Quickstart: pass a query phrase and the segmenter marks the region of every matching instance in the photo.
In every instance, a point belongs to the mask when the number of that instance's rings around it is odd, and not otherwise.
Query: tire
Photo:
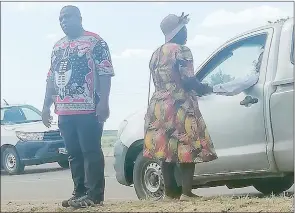
[[[278,195],[289,189],[294,183],[294,178],[291,174],[290,176],[286,176],[281,178],[269,178],[257,181],[257,182],[253,184],[254,188],[265,195],[272,195],[270,194]]]
[[[69,161],[68,160],[64,160],[62,161],[58,161],[58,163],[62,168],[67,169],[69,168]]]
[[[155,160],[150,159],[143,157],[143,152],[140,152],[136,159],[134,166],[133,175],[134,188],[138,198],[141,200],[148,199],[154,200],[158,200],[163,199],[164,195],[164,183],[162,174],[161,169],[160,162]],[[177,195],[175,196],[181,195],[181,187],[176,186],[175,184],[175,188],[177,188]]]
[[[17,175],[23,173],[24,171],[25,166],[21,161],[14,147],[6,147],[2,154],[2,162],[4,170],[10,175]]]

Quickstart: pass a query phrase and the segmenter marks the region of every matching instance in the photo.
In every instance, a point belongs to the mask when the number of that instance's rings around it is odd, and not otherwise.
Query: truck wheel
[[[294,177],[290,175],[291,176],[287,176],[280,178],[269,178],[261,180],[253,184],[254,188],[265,195],[269,195],[273,194],[276,195],[280,194],[285,191],[289,189],[294,183]]]
[[[62,161],[58,161],[58,164],[63,168],[68,169],[69,168],[69,164],[68,160],[64,160]]]
[[[150,159],[143,157],[143,152],[140,152],[135,162],[133,173],[133,179],[135,191],[139,199],[146,199],[159,200],[163,198],[164,196],[164,183],[160,164],[158,161]],[[178,190],[177,191],[180,197],[181,193],[181,187],[175,186]]]
[[[7,147],[3,152],[2,157],[3,167],[6,172],[11,175],[15,175],[23,173],[24,171],[25,166],[24,165],[19,158],[19,157],[14,147]]]

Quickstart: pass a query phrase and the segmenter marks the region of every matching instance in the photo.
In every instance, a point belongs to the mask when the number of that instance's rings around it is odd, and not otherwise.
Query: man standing
[[[51,66],[48,73],[46,91],[42,114],[43,124],[49,128],[51,124],[50,108],[54,102],[55,108],[55,113],[59,116],[58,123],[61,134],[64,139],[69,156],[69,160],[74,186],[73,196],[67,200],[61,202],[64,207],[72,206],[77,208],[89,206],[95,204],[101,204],[104,200],[104,190],[105,186],[104,171],[104,158],[101,146],[101,139],[104,123],[109,116],[109,96],[111,84],[111,78],[114,74],[110,54],[107,43],[95,33],[89,32],[83,29],[80,10],[74,6],[66,6],[61,9],[59,20],[61,27],[66,36],[60,40],[54,45],[51,58]]]

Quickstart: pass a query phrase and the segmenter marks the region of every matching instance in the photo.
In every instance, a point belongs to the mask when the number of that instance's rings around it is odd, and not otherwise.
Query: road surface
[[[41,202],[63,200],[71,195],[73,188],[70,171],[69,169],[62,169],[55,163],[48,164],[37,166],[26,167],[25,174],[12,176],[5,174],[5,172],[1,172],[1,204],[6,204],[11,201],[25,201],[32,202],[36,201]],[[113,157],[106,157],[106,166],[105,170],[106,182],[105,200],[137,200],[137,198],[133,187],[129,187],[121,185],[116,181],[113,165],[114,160]],[[259,194],[253,187],[249,187],[240,189],[228,189],[222,186],[223,187],[217,187],[202,189],[198,189],[194,192],[204,196],[223,195],[236,195],[255,194]],[[289,191],[294,192],[293,186]]]

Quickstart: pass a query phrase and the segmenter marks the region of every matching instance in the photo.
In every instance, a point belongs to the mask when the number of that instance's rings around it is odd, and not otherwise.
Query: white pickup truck
[[[218,159],[209,163],[196,164],[194,179],[194,188],[217,186],[225,185],[229,188],[237,188],[252,186],[264,194],[277,194],[289,189],[294,184],[294,155],[293,151],[294,137],[294,105],[294,27],[293,18],[288,20],[249,31],[229,40],[214,52],[197,70],[197,78],[212,85],[226,83],[250,74],[254,71],[259,72],[259,79],[256,84],[237,95],[227,96],[212,94],[199,98],[199,106],[216,149]],[[118,182],[127,186],[134,184],[135,190],[138,198],[142,199],[163,197],[163,182],[159,162],[142,157],[144,130],[144,116],[147,109],[143,110],[127,118],[122,122],[118,132],[118,140],[115,145],[114,153],[115,159],[114,166]],[[176,168],[175,175],[179,184],[181,175]]]

